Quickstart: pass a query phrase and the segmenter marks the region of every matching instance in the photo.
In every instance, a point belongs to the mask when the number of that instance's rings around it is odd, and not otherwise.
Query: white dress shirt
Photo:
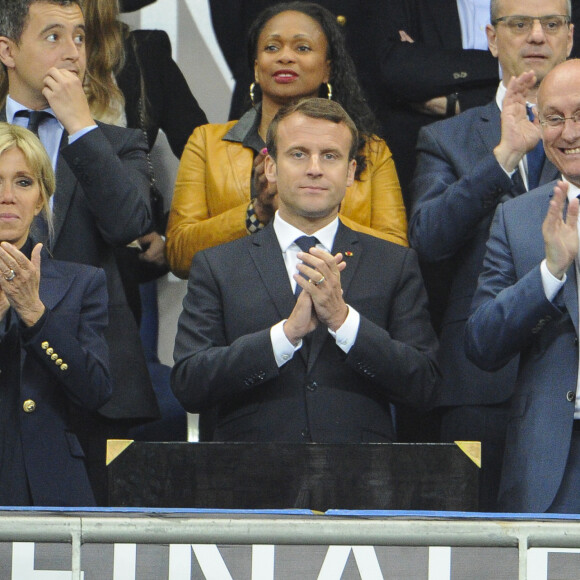
[[[488,50],[488,44],[486,32],[486,26],[490,21],[490,0],[457,0],[457,5],[459,16],[462,35],[462,45],[463,49],[469,49]]]
[[[297,285],[292,274],[299,273],[296,266],[300,262],[296,255],[302,251],[294,242],[298,237],[307,235],[281,218],[276,211],[273,224],[274,230],[280,246],[293,293]],[[296,347],[289,341],[284,332],[283,327],[286,319],[273,326],[270,331],[272,345],[276,361],[279,367],[288,362],[302,345],[302,339]],[[360,314],[349,305],[347,318],[340,328],[335,332],[328,329],[338,346],[347,354],[357,338],[360,321]],[[329,224],[311,235],[317,238],[319,242],[317,247],[331,253],[339,223],[338,217]]]

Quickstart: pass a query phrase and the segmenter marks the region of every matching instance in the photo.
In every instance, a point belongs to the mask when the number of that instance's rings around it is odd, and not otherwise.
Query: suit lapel
[[[249,250],[259,276],[265,289],[277,310],[280,318],[287,318],[294,307],[295,300],[289,280],[287,271],[284,263],[280,246],[272,225],[269,225],[260,232],[255,234],[251,237],[252,243]]]
[[[54,234],[51,240],[50,249],[54,249],[64,223],[75,189],[78,184],[75,176],[66,162],[59,153],[57,160],[56,177],[57,191],[56,189],[53,206],[53,218]]]
[[[345,300],[348,302],[348,289],[354,277],[360,258],[362,248],[358,241],[358,235],[354,232],[339,222],[339,227],[336,234],[332,251],[333,256],[339,252],[343,254],[343,258],[347,265],[345,269],[341,274],[341,284]],[[319,324],[317,328],[312,335],[310,342],[310,346],[308,358],[308,373],[312,369],[326,341],[332,339],[326,327]]]
[[[54,309],[63,299],[74,281],[73,277],[58,275],[57,269],[48,254],[44,249],[42,253],[41,270],[41,276],[39,290],[40,297],[44,305],[49,309]]]
[[[500,141],[501,137],[501,127],[500,112],[494,98],[494,100],[484,107],[476,126],[476,130],[488,151],[493,151]]]
[[[578,306],[578,292],[575,263],[573,263],[567,273],[567,279],[563,289],[563,297],[564,303],[574,325],[577,337],[578,335],[579,322],[578,319],[579,315]]]
[[[543,166],[540,178],[540,185],[543,185],[552,181],[560,178],[560,173],[558,170],[546,156]]]

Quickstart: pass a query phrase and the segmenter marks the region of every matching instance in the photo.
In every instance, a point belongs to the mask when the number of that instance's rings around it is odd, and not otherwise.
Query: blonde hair
[[[87,67],[84,85],[90,109],[95,119],[111,124],[124,125],[124,115],[125,99],[115,80],[115,76],[120,72],[125,62],[124,41],[125,36],[128,32],[128,27],[118,20],[119,11],[118,0],[78,0],[85,18]]]
[[[10,124],[4,122],[0,122],[0,156],[7,151],[17,148],[22,152],[29,168],[34,177],[38,180],[42,201],[42,212],[44,212],[48,224],[50,236],[53,230],[51,213],[49,203],[49,199],[56,189],[56,180],[50,159],[44,147],[36,136],[29,130],[19,126]]]

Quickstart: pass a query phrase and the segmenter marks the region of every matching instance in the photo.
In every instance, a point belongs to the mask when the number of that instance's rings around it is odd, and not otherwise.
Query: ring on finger
[[[318,286],[322,284],[326,279],[324,275],[323,275],[321,279],[316,282],[313,282],[315,286]]]
[[[10,281],[11,281],[15,278],[16,274],[14,270],[12,269],[11,268],[8,272],[4,273],[4,276],[5,280]]]

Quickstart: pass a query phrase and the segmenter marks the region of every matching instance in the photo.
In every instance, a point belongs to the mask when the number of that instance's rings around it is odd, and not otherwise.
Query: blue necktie
[[[526,154],[527,162],[528,189],[532,190],[538,187],[545,158],[545,155],[542,141],[541,138],[537,145]],[[527,105],[527,110],[528,118],[532,121],[534,120],[534,116],[531,107]]]
[[[302,252],[308,253],[311,248],[317,245],[319,241],[316,237],[312,236],[302,236],[297,238],[294,243],[299,246]],[[296,284],[295,292],[294,293],[297,298],[302,290],[300,285]],[[304,278],[308,279],[308,277],[303,274],[301,274]]]
[[[51,114],[46,111],[23,110],[16,113],[16,116],[23,117],[28,117],[29,121],[28,122],[27,128],[37,136],[38,136],[38,129],[40,124],[46,119],[52,116]]]

